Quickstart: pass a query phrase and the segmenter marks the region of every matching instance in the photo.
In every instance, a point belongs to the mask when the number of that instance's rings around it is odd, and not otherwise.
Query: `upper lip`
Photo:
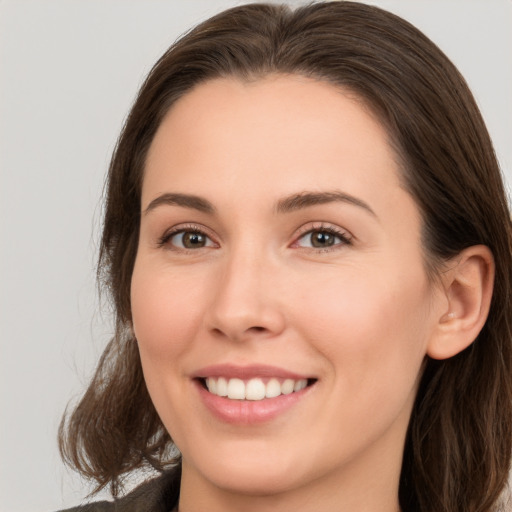
[[[229,378],[236,378],[244,380],[261,377],[272,377],[297,380],[312,378],[311,376],[301,374],[278,367],[269,365],[254,364],[241,366],[242,365],[228,364],[219,364],[206,366],[193,373],[193,378],[222,377]]]

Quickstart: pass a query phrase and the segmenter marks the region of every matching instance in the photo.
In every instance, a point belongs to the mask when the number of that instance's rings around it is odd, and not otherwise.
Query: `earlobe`
[[[452,260],[447,271],[442,277],[447,306],[439,318],[433,334],[428,344],[427,353],[432,359],[447,359],[459,353],[469,346],[477,337],[485,323],[489,312],[493,289],[494,279],[494,260],[490,249],[483,245],[469,247],[464,250]]]

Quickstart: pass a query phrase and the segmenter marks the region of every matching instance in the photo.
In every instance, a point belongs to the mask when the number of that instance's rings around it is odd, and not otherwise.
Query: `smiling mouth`
[[[227,398],[233,400],[241,400],[258,401],[273,398],[298,392],[315,383],[317,379],[299,379],[259,378],[252,378],[247,380],[243,380],[238,378],[214,377],[200,378],[200,380],[204,388],[214,395]]]

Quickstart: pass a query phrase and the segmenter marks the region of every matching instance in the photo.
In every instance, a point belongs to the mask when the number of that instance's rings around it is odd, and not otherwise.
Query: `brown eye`
[[[326,247],[330,247],[336,243],[336,237],[331,233],[326,232],[322,231],[316,231],[318,232],[313,232],[309,235],[310,237],[312,247],[317,247],[321,248]]]
[[[214,245],[209,237],[203,233],[196,231],[181,231],[177,233],[170,237],[169,242],[174,246],[178,248],[187,249],[197,249],[210,246]]]
[[[350,244],[350,239],[344,234],[328,229],[315,229],[309,231],[300,237],[296,243],[297,246],[305,248],[324,249]]]

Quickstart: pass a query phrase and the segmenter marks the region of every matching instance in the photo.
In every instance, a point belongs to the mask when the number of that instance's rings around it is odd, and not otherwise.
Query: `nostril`
[[[260,332],[262,332],[266,330],[264,327],[256,326],[249,328],[249,331]]]

